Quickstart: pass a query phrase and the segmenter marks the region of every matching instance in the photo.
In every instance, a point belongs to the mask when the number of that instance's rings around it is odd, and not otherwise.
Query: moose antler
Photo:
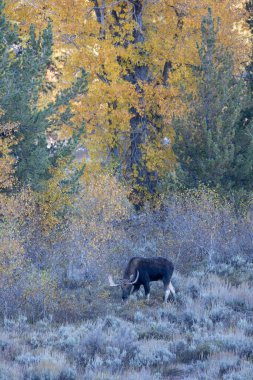
[[[109,283],[111,287],[116,287],[122,285],[120,283],[118,284],[115,283],[111,275],[108,276]]]

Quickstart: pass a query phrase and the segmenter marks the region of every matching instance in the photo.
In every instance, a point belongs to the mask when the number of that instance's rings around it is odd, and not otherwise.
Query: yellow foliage
[[[235,54],[236,70],[240,71],[242,62],[247,61],[249,53],[249,34],[245,20],[246,14],[241,0],[189,0],[181,1],[177,0],[139,1],[142,11],[142,20],[138,23],[132,2],[108,0],[104,2],[98,1],[98,8],[94,8],[95,1],[71,0],[60,1],[52,0],[6,0],[6,13],[14,21],[19,22],[20,29],[26,34],[30,23],[34,23],[40,31],[45,27],[49,19],[53,21],[54,41],[54,56],[64,56],[60,69],[62,74],[57,83],[57,90],[68,87],[83,66],[89,73],[89,94],[72,104],[76,115],[73,121],[80,122],[84,118],[87,124],[84,142],[91,158],[88,170],[101,169],[100,163],[105,162],[111,149],[116,146],[124,162],[131,145],[131,128],[130,121],[133,115],[131,110],[135,109],[143,119],[147,118],[153,126],[145,131],[149,136],[142,145],[143,153],[148,170],[155,171],[161,177],[168,167],[173,165],[175,158],[172,153],[172,144],[164,149],[161,145],[161,139],[164,135],[173,140],[173,132],[171,128],[172,115],[181,115],[186,111],[180,100],[180,85],[183,83],[187,90],[195,91],[191,68],[199,63],[196,44],[200,39],[200,29],[202,17],[207,14],[208,7],[212,7],[214,18],[220,18],[218,39]],[[124,78],[134,72],[136,66],[149,68],[149,80],[138,80],[136,84]],[[165,83],[164,70],[166,62],[173,66],[169,74],[169,83]],[[133,31],[143,32],[143,41],[135,42]],[[61,133],[61,137],[70,136],[71,130],[66,126]],[[52,185],[55,196],[61,191]],[[163,122],[163,127],[155,120],[154,115]],[[123,170],[127,165],[123,162]]]
[[[13,135],[18,125],[9,123],[10,124],[0,125],[0,135],[3,136],[0,140],[0,190],[7,190],[13,188],[14,176],[13,178],[14,170],[13,166],[15,163],[15,158],[11,154],[13,145],[17,144],[17,141],[15,141]]]
[[[33,271],[29,273],[27,277],[24,291],[22,295],[23,300],[27,303],[32,304],[40,301],[42,304],[44,316],[49,312],[55,309],[56,305],[59,295],[57,284],[51,277],[49,271],[45,270],[40,271],[33,269]]]
[[[108,241],[113,236],[114,232],[113,223],[126,219],[130,215],[131,207],[127,199],[128,195],[127,189],[122,185],[110,174],[98,174],[88,180],[83,182],[83,188],[73,207],[73,215],[71,219],[71,226],[70,230],[79,230],[84,239],[88,239],[89,245],[94,248],[104,241]]]
[[[48,186],[46,191],[37,194],[37,199],[41,218],[41,222],[44,232],[49,232],[60,222],[60,218],[58,214],[62,211],[65,206],[71,205],[71,202],[64,190],[63,192],[58,182],[55,177],[51,180],[49,180]]]
[[[17,278],[22,271],[24,263],[24,250],[19,228],[19,219],[22,214],[22,206],[18,197],[9,197],[0,193],[0,216],[1,220],[0,225],[0,288],[4,289],[6,287],[11,285]]]

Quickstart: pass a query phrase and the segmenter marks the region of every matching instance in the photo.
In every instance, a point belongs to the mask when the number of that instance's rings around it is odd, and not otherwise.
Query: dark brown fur
[[[161,257],[147,258],[137,257],[133,257],[129,262],[125,270],[123,278],[122,291],[122,299],[124,300],[128,298],[131,292],[133,286],[133,292],[137,292],[142,284],[145,290],[145,294],[148,298],[150,291],[150,282],[159,280],[163,281],[165,291],[168,289],[170,282],[174,269],[172,262],[166,259]],[[139,276],[137,282],[133,285],[129,284],[129,281],[133,281],[137,276],[139,271]]]

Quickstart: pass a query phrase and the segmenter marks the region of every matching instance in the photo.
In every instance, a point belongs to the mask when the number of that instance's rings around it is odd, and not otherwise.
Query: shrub
[[[159,380],[163,377],[158,373],[153,373],[151,372],[147,369],[141,369],[140,371],[136,371],[132,370],[118,372],[116,373],[112,373],[105,369],[94,372],[94,370],[89,370],[85,371],[84,378],[87,380],[123,380],[121,379],[128,380],[152,380],[154,379]]]
[[[214,323],[219,323],[221,322],[226,324],[227,326],[233,317],[232,313],[231,315],[231,310],[227,307],[223,305],[218,305],[220,306],[214,306],[210,312],[209,317],[212,321]]]
[[[29,352],[26,352],[16,357],[15,360],[20,364],[27,366],[31,366],[31,365],[39,362],[40,361],[40,357],[34,355]]]
[[[49,352],[45,352],[39,359],[33,367],[29,368],[25,371],[24,380],[75,380],[77,375],[76,370],[70,366],[63,355],[54,353],[52,354]]]
[[[141,311],[137,311],[134,315],[134,322],[137,323],[142,323],[147,321],[148,320],[146,315],[144,315]]]
[[[115,371],[120,368],[124,368],[128,365],[129,361],[134,355],[137,349],[137,334],[131,324],[114,317],[106,317],[105,320],[99,320],[94,324],[90,326],[91,328],[84,334],[81,337],[78,344],[74,347],[73,352],[74,357],[82,366],[90,368],[101,366],[107,366]]]
[[[168,339],[168,340],[172,339],[173,335],[180,331],[179,330],[175,325],[170,323],[166,321],[151,321],[148,323],[143,324],[138,330],[140,340],[141,339]]]
[[[131,361],[131,366],[136,367],[158,367],[162,364],[164,365],[172,363],[175,359],[175,355],[169,350],[168,343],[164,340],[159,340],[149,339],[141,342],[138,348],[138,351],[135,356]]]
[[[176,354],[177,360],[184,363],[189,363],[200,360],[204,360],[208,358],[211,354],[211,353],[215,352],[215,348],[212,342],[207,340],[205,337],[198,336],[200,337],[193,339],[187,341],[181,340],[170,343],[170,348],[172,352]]]
[[[232,372],[226,374],[223,376],[223,380],[250,380],[252,379],[253,367],[252,363],[246,362],[247,361],[242,361],[238,367],[237,370],[231,371]]]
[[[0,361],[0,380],[23,380],[23,375],[21,367],[19,366],[15,363],[11,362],[9,363]]]

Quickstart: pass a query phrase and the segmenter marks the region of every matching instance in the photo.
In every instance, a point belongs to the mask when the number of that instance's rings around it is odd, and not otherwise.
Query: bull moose
[[[133,288],[133,293],[137,292],[140,288],[141,285],[143,285],[145,292],[146,297],[149,301],[150,293],[150,282],[155,281],[162,280],[164,285],[164,302],[167,302],[170,292],[175,296],[175,291],[173,286],[171,283],[171,279],[174,269],[172,262],[164,258],[160,257],[151,258],[133,257],[129,262],[124,272],[123,279],[119,280],[119,283],[115,283],[112,278],[112,276],[108,276],[110,286],[121,286],[122,292],[122,300],[126,300],[129,296]]]

